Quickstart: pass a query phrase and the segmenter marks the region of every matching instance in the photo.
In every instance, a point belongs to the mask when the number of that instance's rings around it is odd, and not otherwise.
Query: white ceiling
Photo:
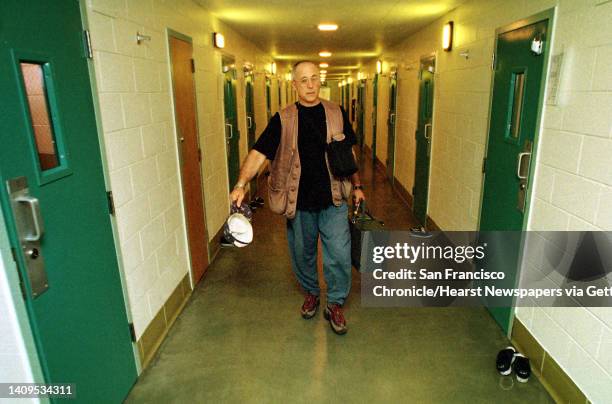
[[[317,55],[320,50],[328,50],[333,53],[332,58],[325,58],[330,65],[328,69],[330,77],[334,73],[345,73],[352,69],[358,69],[361,64],[379,55],[385,47],[390,47],[400,42],[412,33],[456,7],[466,0],[351,0],[333,1],[312,0],[308,1],[290,0],[195,0],[220,20],[273,56],[281,65],[282,61],[292,62],[303,59],[324,60]],[[334,32],[321,32],[317,30],[317,24],[326,22],[338,24],[340,28]]]

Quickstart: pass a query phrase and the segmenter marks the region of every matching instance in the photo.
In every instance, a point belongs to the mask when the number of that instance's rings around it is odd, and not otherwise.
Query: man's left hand
[[[366,199],[363,190],[359,189],[353,191],[353,197],[355,204],[357,204]]]

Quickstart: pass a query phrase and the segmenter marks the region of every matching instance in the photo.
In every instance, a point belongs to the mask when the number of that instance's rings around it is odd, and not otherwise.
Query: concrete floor
[[[140,377],[126,401],[130,403],[188,403],[218,402],[243,403],[360,402],[461,403],[551,403],[551,399],[535,377],[525,384],[520,384],[511,377],[500,377],[495,370],[495,356],[508,342],[487,312],[481,308],[361,308],[359,274],[354,271],[352,292],[345,306],[349,332],[344,336],[335,336],[320,312],[312,320],[303,320],[298,313],[303,297],[292,273],[287,250],[284,219],[260,208],[254,216],[256,240],[245,249],[223,249],[210,267],[151,364]],[[363,168],[369,207],[377,218],[385,219],[388,229],[407,228],[416,224],[407,206],[395,195],[381,173],[372,171],[370,162],[366,161]]]

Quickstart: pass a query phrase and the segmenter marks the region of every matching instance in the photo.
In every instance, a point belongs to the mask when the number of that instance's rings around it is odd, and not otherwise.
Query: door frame
[[[419,89],[417,97],[417,106],[420,106],[420,98],[421,94],[420,89],[421,71],[425,63],[432,61],[434,68],[433,76],[434,88],[432,96],[431,136],[430,145],[430,151],[428,172],[427,179],[427,192],[425,198],[426,203],[425,214],[425,218],[423,226],[427,228],[428,220],[428,210],[431,191],[431,171],[434,154],[435,130],[436,114],[435,101],[436,81],[437,65],[438,67],[437,57],[438,55],[436,51],[429,54],[423,55],[419,58],[419,67],[417,71],[417,82]],[[415,164],[413,178],[413,187],[415,187],[417,171],[416,162],[417,158],[416,153],[417,147],[415,139]],[[419,121],[419,115],[421,111],[417,108],[416,130],[418,133]],[[412,210],[414,213],[414,188],[412,192],[413,202]]]
[[[372,143],[371,148],[372,164],[376,166],[376,144],[378,125],[378,90],[380,85],[379,80],[380,74],[376,73],[373,78],[372,83],[373,90],[372,91],[373,95],[372,102],[373,100],[372,119],[371,125],[372,129]]]
[[[106,151],[106,143],[104,139],[104,134],[102,122],[102,117],[95,65],[93,58],[87,58],[87,62],[89,77],[89,84],[92,95],[92,100],[97,132],[100,148],[101,163],[105,187],[107,192],[112,191],[110,179],[110,172],[108,155]],[[133,323],[133,317],[127,287],[127,278],[124,265],[122,252],[116,215],[109,215],[115,250],[124,303],[127,317],[129,323]],[[83,29],[91,32],[91,29],[87,14],[87,0],[78,0],[80,8],[81,18]],[[142,367],[139,349],[137,342],[132,342],[133,353],[137,374],[140,375],[144,369]]]
[[[187,228],[187,210],[184,199],[184,185],[182,171],[180,168],[181,160],[181,155],[179,149],[180,145],[178,141],[178,131],[175,130],[173,134],[177,145],[174,149],[176,161],[179,165],[178,173],[179,181],[179,196],[181,208],[181,212],[184,225],[183,232],[183,241],[186,248],[187,260],[189,267],[189,280],[192,289],[195,287],[193,266],[191,258],[191,250]],[[176,114],[176,102],[173,89],[174,87],[174,81],[172,71],[171,38],[182,40],[193,44],[192,38],[186,35],[166,27],[167,55],[170,65],[169,70],[170,90],[169,90],[172,106],[172,118],[174,122],[174,129],[178,128],[179,125]],[[194,98],[195,116],[195,122],[198,133],[196,137],[198,146],[201,150],[199,131],[200,125],[198,118],[197,91],[194,72],[193,78],[193,82],[195,94]],[[203,194],[204,190],[204,186],[201,180],[202,190],[202,202],[204,210],[203,214],[205,225],[204,231],[207,243],[209,240],[209,236],[207,223],[205,199]],[[209,266],[211,261],[211,249],[208,242],[205,247]],[[202,166],[202,162],[200,162],[200,179],[203,179]]]
[[[399,69],[390,72],[389,77],[389,91],[393,82],[395,86],[394,94],[389,93],[389,101],[387,125],[387,157],[385,165],[388,179],[392,185],[395,183],[395,173],[396,151],[397,129],[397,108],[399,77]],[[393,137],[391,142],[389,127],[393,124]],[[391,98],[393,98],[393,112],[391,112]],[[389,122],[393,113],[393,123]],[[392,161],[390,161],[390,155],[392,155]],[[388,152],[392,149],[392,153]]]
[[[543,21],[548,20],[548,37],[544,44],[543,55],[544,59],[537,106],[536,125],[534,137],[531,161],[529,165],[528,180],[529,185],[525,198],[525,210],[522,227],[523,232],[527,229],[531,218],[531,208],[533,200],[533,191],[536,185],[534,180],[537,167],[540,137],[543,130],[542,126],[543,122],[542,118],[544,106],[545,95],[545,91],[548,80],[548,72],[551,56],[551,44],[553,36],[555,19],[557,8],[553,7],[498,28],[495,31],[493,50],[494,54],[497,50],[499,36],[507,32],[525,27],[532,24]],[[491,76],[489,95],[490,93],[487,117],[487,133],[484,158],[486,159],[489,145],[492,108],[493,105],[495,72]],[[482,173],[481,186],[478,220],[478,230],[480,230],[483,209],[484,189],[486,173]],[[508,327],[507,336],[511,337],[516,310],[516,298],[513,298],[513,305],[511,308]],[[524,237],[519,249],[517,261],[519,264],[523,261],[524,249]],[[520,267],[516,277],[516,283],[520,282]]]
[[[529,222],[533,193],[535,186],[534,180],[540,140],[540,135],[542,131],[542,115],[544,106],[545,92],[548,76],[548,71],[551,54],[551,42],[556,8],[551,8],[496,29],[494,41],[493,51],[496,52],[498,43],[498,38],[501,34],[527,26],[541,21],[548,20],[549,37],[545,44],[543,53],[544,61],[540,86],[537,109],[536,128],[533,145],[531,162],[529,166],[529,171],[528,175],[531,186],[528,187],[526,197],[526,207],[523,222],[522,230],[525,231]],[[487,133],[484,156],[486,159],[488,150],[493,100],[493,89],[495,76],[494,72],[491,76],[489,95],[490,93],[487,117]],[[479,208],[478,223],[479,230],[483,209],[484,183],[486,174],[483,174],[482,179]]]

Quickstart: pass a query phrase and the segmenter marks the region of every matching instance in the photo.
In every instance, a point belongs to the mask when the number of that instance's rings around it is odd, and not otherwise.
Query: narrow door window
[[[59,163],[57,148],[53,125],[52,116],[49,109],[47,90],[45,83],[44,65],[35,63],[25,62],[21,62],[20,65],[25,88],[28,105],[30,120],[37,150],[40,167],[42,171],[48,170],[57,167]]]

